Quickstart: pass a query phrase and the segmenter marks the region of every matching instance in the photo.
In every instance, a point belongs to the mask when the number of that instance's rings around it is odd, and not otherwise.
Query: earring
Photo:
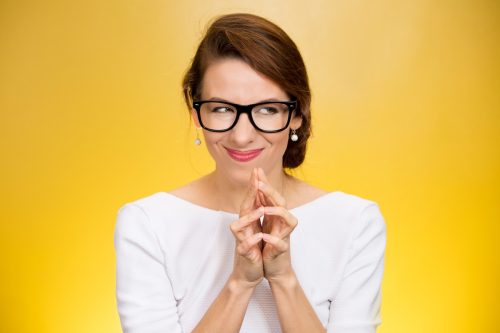
[[[296,135],[296,130],[294,129],[292,129],[292,133],[290,139],[292,139],[290,140],[294,142],[298,141],[299,138],[297,134]]]
[[[199,145],[201,144],[201,139],[200,141],[198,130],[196,130],[196,139],[194,140],[194,144],[198,146]]]

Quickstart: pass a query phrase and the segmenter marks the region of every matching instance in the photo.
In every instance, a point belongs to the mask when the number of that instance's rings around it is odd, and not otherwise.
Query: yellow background
[[[0,274],[0,332],[120,332],[115,300],[113,232],[118,208],[125,203],[158,191],[173,189],[209,171],[213,166],[203,147],[193,146],[194,133],[181,97],[180,82],[206,24],[214,15],[246,10],[269,18],[284,28],[297,43],[308,66],[313,94],[314,133],[305,165],[294,174],[328,190],[340,190],[378,201],[386,219],[388,236],[380,333],[474,332],[487,333],[500,332],[496,320],[499,314],[500,134],[500,2],[479,0],[358,1],[97,1],[38,1],[6,0],[0,1],[0,181],[1,185]]]

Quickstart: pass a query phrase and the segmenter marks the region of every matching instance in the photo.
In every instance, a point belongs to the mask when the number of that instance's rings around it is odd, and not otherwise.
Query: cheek
[[[203,135],[206,143],[209,144],[215,144],[221,140],[224,136],[226,134],[222,133],[211,132],[204,130],[203,131]]]
[[[208,150],[213,157],[216,152],[216,149],[217,143],[221,141],[223,138],[224,134],[219,134],[205,131],[204,134],[205,143]]]
[[[277,154],[278,152],[282,156],[286,150],[288,142],[288,135],[285,131],[285,133],[278,133],[280,134],[275,136],[277,137],[269,138],[269,140],[273,145],[276,151]]]
[[[282,154],[283,156],[287,148],[288,143],[289,139],[287,134],[286,136],[283,137],[282,144]]]

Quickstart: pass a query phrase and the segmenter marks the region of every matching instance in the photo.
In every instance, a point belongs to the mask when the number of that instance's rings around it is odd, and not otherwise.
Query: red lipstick
[[[262,152],[263,148],[261,149],[249,150],[243,151],[226,148],[227,151],[229,156],[233,159],[239,162],[247,162],[255,158]]]

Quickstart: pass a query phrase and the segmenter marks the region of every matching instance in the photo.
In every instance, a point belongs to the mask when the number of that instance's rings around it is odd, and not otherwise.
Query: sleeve
[[[381,288],[384,266],[384,257],[386,242],[386,226],[377,204],[373,203],[363,209],[358,220],[353,227],[352,240],[349,250],[349,258],[342,279],[339,291],[331,305],[329,321],[327,325],[327,332],[334,333],[375,333],[377,327],[381,322],[380,310],[381,304]]]
[[[176,305],[171,283],[167,275],[164,265],[164,258],[155,234],[150,227],[148,217],[140,206],[133,204],[125,204],[118,212],[114,236],[114,242],[116,254],[116,290],[117,304],[123,333],[181,333],[182,329],[179,323]]]

